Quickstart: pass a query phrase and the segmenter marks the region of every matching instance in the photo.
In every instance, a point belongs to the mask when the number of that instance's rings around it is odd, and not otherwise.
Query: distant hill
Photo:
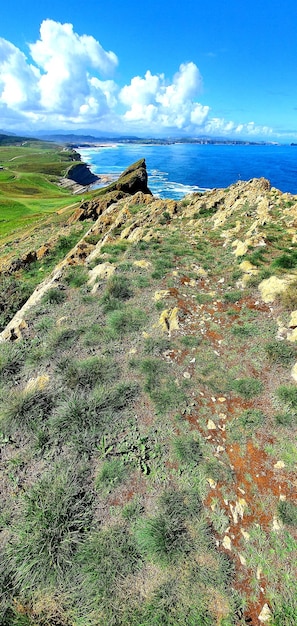
[[[25,141],[32,141],[32,138],[24,137],[15,135],[5,134],[0,134],[0,145],[9,145],[22,143]]]

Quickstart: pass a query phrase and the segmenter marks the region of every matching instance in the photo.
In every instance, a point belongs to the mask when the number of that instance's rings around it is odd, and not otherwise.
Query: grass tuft
[[[80,472],[75,469],[56,466],[54,470],[42,477],[24,496],[22,516],[13,528],[13,540],[7,547],[9,567],[13,570],[16,583],[20,590],[35,589],[37,585],[43,586],[58,581],[62,581],[72,559],[79,545],[83,540],[92,518],[91,493],[85,482],[84,472]]]

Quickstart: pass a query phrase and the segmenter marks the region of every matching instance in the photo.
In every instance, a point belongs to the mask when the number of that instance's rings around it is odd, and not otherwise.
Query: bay
[[[238,181],[264,177],[270,180],[272,186],[282,191],[297,194],[297,147],[286,145],[238,145],[182,144],[178,143],[165,145],[127,144],[117,144],[95,147],[77,148],[83,160],[89,164],[93,172],[99,175],[107,174],[116,178],[131,164],[141,158],[145,158],[148,172],[148,185],[154,195],[164,198],[170,198],[179,199],[188,193],[215,188],[225,188]]]

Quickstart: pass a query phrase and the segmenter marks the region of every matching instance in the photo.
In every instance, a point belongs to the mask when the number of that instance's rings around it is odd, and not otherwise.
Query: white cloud
[[[29,45],[31,61],[12,43],[0,38],[0,105],[1,125],[9,129],[60,128],[91,127],[95,129],[126,133],[135,132],[154,135],[170,134],[241,136],[268,135],[272,130],[252,123],[241,124],[215,117],[210,118],[210,107],[197,101],[202,91],[202,77],[196,64],[192,62],[183,63],[171,80],[162,73],[153,75],[149,69],[143,77],[135,76],[131,78],[130,83],[120,88],[112,77],[119,60],[114,52],[105,50],[93,36],[76,34],[72,24],[64,24],[48,19],[41,23],[39,40]]]
[[[29,64],[23,52],[4,39],[0,38],[0,103],[6,104],[12,111],[17,112],[31,123],[45,125],[75,123],[89,123],[109,113],[111,108],[116,104],[115,94],[119,89],[110,77],[118,62],[115,52],[106,52],[94,37],[75,33],[71,24],[61,24],[52,20],[44,20],[41,25],[39,40],[29,45],[30,51],[34,64]],[[101,78],[107,76],[107,81]]]
[[[46,20],[41,24],[40,33],[40,39],[35,43],[30,45],[31,56],[40,69],[41,75],[39,83],[40,95],[40,101],[43,109],[72,116],[79,115],[82,111],[86,113],[91,110],[98,115],[105,113],[108,108],[107,99],[101,88],[100,82],[93,84],[89,72],[91,68],[105,75],[113,71],[117,64],[117,56],[112,52],[106,52],[99,43],[93,37],[85,35],[80,36],[74,32],[72,24],[61,24],[52,20]]]
[[[162,129],[175,128],[182,130],[194,125],[201,125],[207,117],[210,108],[193,101],[202,89],[202,78],[198,68],[194,63],[190,62],[180,66],[179,70],[173,78],[172,83],[166,81],[164,74],[154,75],[147,71],[144,78],[138,76],[133,78],[129,85],[124,86],[119,95],[121,102],[129,107],[123,117],[127,122],[138,124],[142,123],[151,125],[150,130],[158,131]]]
[[[37,83],[39,76],[38,69],[27,63],[26,57],[19,49],[9,42],[4,39],[0,38],[0,103],[7,105],[10,109],[26,108],[30,106],[34,108],[37,96]]]
[[[257,137],[262,135],[264,136],[268,136],[272,134],[272,128],[262,125],[257,125],[253,122],[236,124],[234,121],[227,121],[222,118],[217,118],[215,117],[208,120],[205,125],[205,133],[212,135],[221,135],[231,137],[237,135],[238,138],[252,136]]]

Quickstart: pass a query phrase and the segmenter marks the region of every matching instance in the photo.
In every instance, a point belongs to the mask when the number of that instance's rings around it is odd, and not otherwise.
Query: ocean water
[[[141,158],[145,158],[148,172],[148,185],[154,195],[164,198],[181,199],[184,195],[197,191],[203,191],[213,188],[224,188],[240,180],[248,180],[255,177],[264,177],[270,180],[271,184],[282,191],[297,194],[297,147],[286,145],[209,145],[187,144],[157,145],[129,144],[118,144],[107,147],[77,148],[83,160],[90,164],[92,171],[97,174],[107,174],[118,177],[124,169],[134,162]]]

